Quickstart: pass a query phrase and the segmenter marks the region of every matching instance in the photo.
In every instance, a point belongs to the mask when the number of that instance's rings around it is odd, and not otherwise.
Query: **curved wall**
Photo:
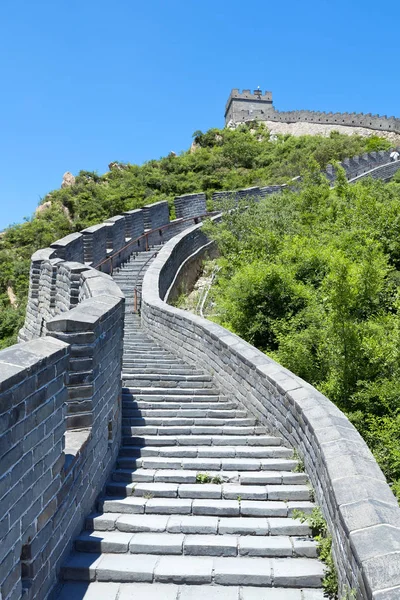
[[[60,240],[32,255],[29,296],[25,324],[20,333],[20,343],[0,352],[0,599],[19,600],[23,591],[24,600],[43,600],[56,580],[58,568],[106,480],[118,452],[121,433],[121,368],[124,310],[124,297],[108,274],[131,254],[166,240],[199,219],[206,209],[204,193],[176,198],[177,221],[170,223],[166,202],[130,211]],[[399,586],[394,548],[399,547],[399,510],[368,448],[342,414],[318,392],[225,329],[167,305],[160,298],[174,291],[183,271],[179,269],[196,250],[200,255],[209,242],[197,226],[168,243],[144,279],[143,322],[152,334],[191,360],[214,372],[223,390],[238,397],[249,409],[276,430],[304,456],[320,502],[330,523],[338,523],[334,531],[337,561],[342,579],[362,588],[364,597],[388,600],[399,596],[367,594],[386,583]],[[228,193],[238,197],[278,191],[280,185]]]
[[[213,374],[223,392],[236,398],[274,432],[280,435],[288,444],[297,449],[304,462],[314,488],[317,502],[321,506],[333,537],[334,556],[342,589],[346,586],[357,590],[359,599],[392,600],[400,598],[400,511],[397,502],[372,454],[361,437],[342,412],[314,388],[235,335],[218,325],[167,304],[164,297],[173,284],[178,283],[180,267],[191,255],[208,246],[209,240],[197,225],[170,240],[162,250],[145,275],[143,285],[142,322],[147,331],[162,344],[181,356]]]

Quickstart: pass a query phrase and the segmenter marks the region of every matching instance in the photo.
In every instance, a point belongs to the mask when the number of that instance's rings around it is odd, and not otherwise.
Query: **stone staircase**
[[[151,261],[153,250],[139,254],[113,275],[126,296],[122,407],[123,439],[116,467],[102,497],[98,499],[97,511],[86,518],[86,528],[75,541],[74,550],[62,568],[63,584],[57,596],[62,600],[142,600],[322,600],[321,580],[323,567],[316,557],[316,544],[309,536],[308,526],[291,516],[295,508],[308,512],[313,508],[306,474],[295,471],[297,464],[291,449],[283,446],[280,439],[271,435],[233,399],[222,396],[211,376],[184,362],[157,344],[142,331],[140,317],[132,312],[134,279],[140,286],[145,269]]]

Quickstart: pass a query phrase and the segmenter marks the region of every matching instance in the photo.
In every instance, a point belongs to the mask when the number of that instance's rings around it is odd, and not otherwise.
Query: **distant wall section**
[[[365,114],[361,113],[330,113],[306,110],[280,111],[276,110],[272,102],[272,92],[263,93],[257,89],[253,94],[248,89],[241,92],[237,89],[233,89],[228,99],[225,110],[225,122],[227,126],[237,125],[238,123],[255,120],[282,123],[296,123],[300,122],[351,127],[359,127],[377,131],[393,132],[400,134],[400,119],[393,116]]]

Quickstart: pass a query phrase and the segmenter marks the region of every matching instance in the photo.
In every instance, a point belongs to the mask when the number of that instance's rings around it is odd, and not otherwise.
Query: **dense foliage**
[[[175,195],[205,190],[210,198],[214,190],[239,188],[255,184],[279,183],[298,175],[304,167],[306,160],[312,155],[322,168],[330,161],[372,150],[386,149],[389,145],[386,141],[375,136],[364,138],[333,133],[330,138],[305,136],[297,138],[287,135],[271,140],[268,132],[261,125],[242,125],[237,131],[213,129],[206,133],[196,132],[194,147],[178,156],[173,153],[159,160],[152,160],[141,166],[127,164],[111,163],[110,171],[101,176],[92,172],[80,171],[73,186],[51,192],[42,201],[52,205],[23,223],[8,228],[0,237],[0,349],[15,342],[17,330],[21,327],[24,316],[28,284],[29,258],[34,251],[69,233],[99,222],[122,211],[140,207],[166,198],[171,204]]]
[[[270,197],[257,205],[225,215],[220,225],[209,225],[210,234],[217,240],[221,253],[219,278],[212,291],[219,321],[315,386],[346,412],[372,449],[396,494],[400,497],[400,202],[400,182],[385,183],[371,180],[349,186],[342,170],[333,191],[320,173],[319,166],[313,161],[304,177],[301,189]]]

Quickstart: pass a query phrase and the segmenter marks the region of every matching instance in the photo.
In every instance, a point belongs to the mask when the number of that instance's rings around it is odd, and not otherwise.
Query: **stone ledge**
[[[358,589],[361,599],[386,598],[384,590],[400,586],[400,509],[372,454],[363,440],[344,414],[330,401],[310,385],[235,335],[218,325],[169,305],[160,298],[159,290],[167,290],[180,266],[193,252],[198,252],[199,226],[194,226],[171,239],[160,252],[144,276],[142,314],[143,326],[164,345],[196,362],[203,368],[213,371],[222,389],[242,401],[246,399],[248,409],[256,414],[260,414],[271,429],[281,433],[290,444],[297,448],[303,457],[319,503],[323,509],[333,536],[339,574],[342,585],[349,584]],[[365,540],[371,541],[371,524],[380,539],[366,552]],[[256,411],[261,399],[263,414]],[[344,470],[338,469],[338,461],[343,462]],[[294,430],[290,424],[291,418],[295,426]]]
[[[90,438],[92,429],[90,428],[79,430],[66,430],[64,438],[65,442],[65,446],[64,450],[65,458],[64,470],[66,474],[73,468],[74,464],[86,446]]]

